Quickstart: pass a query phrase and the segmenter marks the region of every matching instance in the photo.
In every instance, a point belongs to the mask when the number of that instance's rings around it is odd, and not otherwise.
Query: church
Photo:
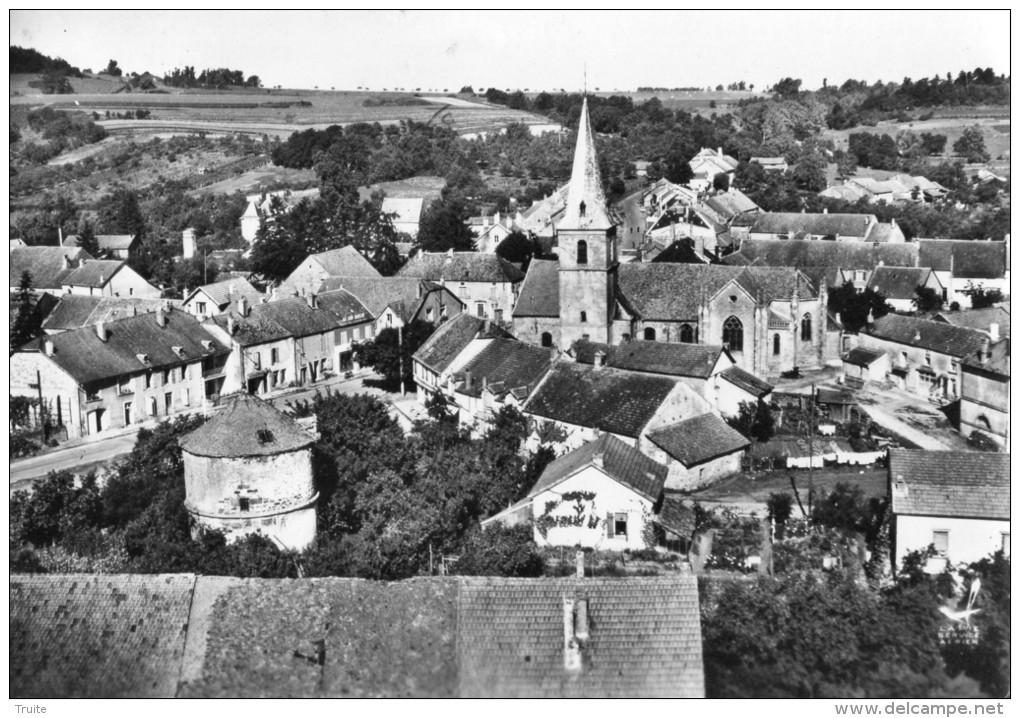
[[[657,263],[619,263],[616,228],[610,218],[600,176],[586,99],[582,111],[565,212],[557,230],[557,259],[532,261],[513,312],[513,333],[523,341],[567,350],[578,340],[617,345],[634,340],[692,343],[725,346],[741,368],[760,376],[774,376],[797,367],[809,370],[839,357],[841,326],[827,311],[827,288],[823,278],[817,286],[799,269],[788,267],[729,266]]]

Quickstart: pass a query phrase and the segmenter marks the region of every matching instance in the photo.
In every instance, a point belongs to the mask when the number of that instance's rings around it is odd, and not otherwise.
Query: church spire
[[[587,98],[584,98],[579,125],[577,143],[567,197],[567,206],[559,227],[566,229],[583,229],[606,230],[613,226],[608,214],[605,197],[602,188],[592,129],[589,116]]]

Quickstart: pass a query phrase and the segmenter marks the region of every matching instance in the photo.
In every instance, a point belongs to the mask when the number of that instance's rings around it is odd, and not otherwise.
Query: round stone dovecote
[[[291,418],[264,401],[242,392],[224,399],[226,407],[201,427],[180,438],[185,472],[186,508],[196,521],[196,532],[203,527],[223,531],[229,542],[254,532],[266,535],[281,548],[303,550],[315,537],[317,493],[313,483],[311,448],[315,440]]]

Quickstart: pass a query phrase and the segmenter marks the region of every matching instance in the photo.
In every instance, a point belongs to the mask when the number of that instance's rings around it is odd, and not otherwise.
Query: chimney
[[[247,317],[249,308],[248,307],[247,297],[241,296],[237,301],[237,310],[239,314],[243,317]]]
[[[99,277],[99,285],[102,286],[105,284],[105,275],[101,273]]]
[[[51,357],[55,354],[54,344],[52,340],[47,338],[44,342],[44,351],[47,356]]]
[[[486,392],[488,384],[487,377],[483,377],[482,380],[481,390],[483,394]]]
[[[317,308],[317,295],[313,293],[309,293],[306,297],[306,301],[309,307],[313,310]]]
[[[197,234],[195,228],[187,228],[182,232],[183,255],[184,260],[192,258],[196,255],[197,247]]]
[[[893,495],[899,497],[907,497],[909,493],[908,486],[901,475],[897,475],[896,479],[893,485]]]
[[[235,327],[233,314],[228,313],[227,318],[227,333],[232,336],[235,332]]]
[[[991,339],[987,337],[983,338],[981,349],[979,353],[979,361],[983,364],[987,364],[990,354],[990,347]]]
[[[98,322],[95,326],[96,335],[101,341],[106,342],[107,340],[107,334],[104,322]]]
[[[721,145],[719,148],[718,146],[717,153],[720,158],[721,157],[723,156],[723,151]]]
[[[63,239],[62,228],[58,226],[58,246],[63,246]]]
[[[470,369],[464,369],[464,383],[466,391],[470,391],[473,387],[473,379],[472,374]]]
[[[574,634],[574,610],[575,606],[573,598],[563,597],[563,619],[564,641],[563,653],[564,659],[564,667],[567,671],[574,672],[581,671],[581,660],[580,645]]]
[[[575,552],[576,578],[584,578],[585,574],[585,559],[583,550],[579,549]]]
[[[597,467],[604,468],[604,455],[601,451],[593,454],[592,459],[592,463]]]
[[[62,269],[66,270],[70,268],[70,262],[69,258],[65,255],[61,259]]]
[[[159,327],[165,327],[167,323],[166,313],[162,306],[155,311],[156,317],[156,321]]]
[[[999,332],[999,323],[991,323],[989,326],[989,334],[991,342],[998,342],[1000,337]]]
[[[588,615],[587,598],[578,598],[575,603],[575,616],[574,633],[575,637],[578,641],[583,642],[589,638]],[[583,561],[583,552],[577,552],[581,555]]]

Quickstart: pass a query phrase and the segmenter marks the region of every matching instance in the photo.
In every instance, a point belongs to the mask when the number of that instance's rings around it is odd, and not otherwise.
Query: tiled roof
[[[471,371],[472,386],[469,390],[466,386],[459,389],[461,393],[472,396],[481,396],[483,378],[491,390],[494,384],[502,384],[502,393],[522,387],[529,387],[529,392],[542,378],[553,361],[554,350],[534,346],[510,339],[494,339],[463,368],[464,372]]]
[[[158,308],[180,304],[178,300],[149,299],[130,297],[114,297],[71,294],[62,294],[56,306],[43,323],[43,328],[52,331],[68,330],[93,325],[99,322],[109,322],[138,314],[155,312]]]
[[[135,239],[135,235],[123,234],[121,235],[94,235],[98,245],[102,250],[109,251],[122,251],[130,249]],[[68,235],[64,240],[63,247],[78,247],[78,241],[77,235]]]
[[[919,515],[1010,520],[1009,498],[1010,494],[1009,455],[1000,453],[890,449],[889,468],[893,514]],[[902,481],[906,486],[906,495],[896,487]]]
[[[852,184],[844,184],[829,187],[819,192],[819,196],[844,200],[850,202],[855,202],[864,197],[868,196],[868,192],[862,188]]]
[[[1000,336],[1010,336],[1010,313],[1004,308],[1000,306],[994,306],[985,308],[942,312],[937,315],[934,320],[958,326],[987,332],[992,324],[998,324]]]
[[[751,443],[714,413],[707,413],[663,428],[650,433],[648,438],[672,457],[688,468],[744,449]]]
[[[443,373],[468,345],[482,330],[484,326],[483,320],[465,313],[460,313],[440,326],[422,345],[413,356],[413,359],[420,362],[435,372]]]
[[[865,332],[878,338],[956,357],[964,357],[977,352],[982,347],[985,336],[982,332],[928,320],[893,314],[889,314],[878,319]]]
[[[678,382],[674,379],[577,364],[561,363],[554,365],[525,406],[524,411],[540,417],[576,425],[596,428],[602,431],[637,438]]]
[[[14,698],[49,698],[174,697],[184,648],[195,576],[191,575],[101,575],[75,574],[17,575],[10,576],[10,696]]]
[[[767,382],[739,367],[735,366],[731,366],[721,372],[720,376],[739,388],[759,398],[763,397],[773,390],[773,386]]]
[[[876,220],[876,216],[865,214],[809,213],[769,213],[760,213],[749,232],[768,234],[793,234],[800,232],[823,236],[827,235],[865,237],[871,226]]]
[[[921,266],[927,266],[937,271],[952,271],[954,278],[973,279],[995,279],[1003,277],[1008,266],[1008,254],[1006,242],[998,241],[926,239],[916,239],[919,249],[919,262]]]
[[[576,362],[593,365],[595,352],[601,349],[606,355],[606,365],[614,368],[640,372],[699,378],[704,379],[709,377],[725,350],[720,346],[635,340],[618,346],[607,346],[581,340],[575,343],[572,348]]]
[[[646,456],[637,449],[628,445],[611,434],[604,434],[598,438],[556,459],[547,466],[529,493],[529,497],[534,497],[555,486],[584,468],[595,463],[601,454],[602,469],[606,474],[654,503],[660,497],[667,475],[668,468]]]
[[[114,274],[125,266],[126,262],[122,260],[89,260],[71,271],[63,277],[62,284],[66,286],[86,286],[96,288],[104,287],[110,281]]]
[[[122,376],[138,374],[147,369],[160,369],[197,361],[205,357],[229,352],[229,348],[204,329],[196,318],[182,311],[167,311],[165,315],[165,326],[159,326],[156,313],[149,313],[105,323],[106,341],[100,340],[94,327],[87,327],[39,338],[24,347],[42,352],[46,341],[52,342],[55,351],[50,359],[81,385]],[[148,357],[144,364],[139,356]],[[208,350],[203,342],[210,342]]]
[[[689,540],[693,537],[696,526],[696,516],[694,508],[684,503],[682,497],[667,494],[657,515],[655,521],[671,532]]]
[[[835,242],[824,240],[808,240],[798,241],[745,239],[738,252],[724,259],[724,263],[755,263],[765,266],[806,267],[832,267],[848,270],[870,270],[882,264],[902,267],[917,266],[918,245],[911,243],[880,244],[865,242]]]
[[[866,237],[866,241],[872,243],[901,243],[903,239],[900,235],[900,231],[895,224],[882,223],[876,223]]]
[[[673,575],[669,577],[521,579],[489,578],[462,578],[458,619],[459,695],[463,697],[577,697],[581,698],[622,697],[704,697],[704,686],[700,621],[696,579],[691,575]],[[582,667],[575,674],[564,669],[564,599],[586,599],[590,637],[581,644]]]
[[[800,299],[810,299],[817,298],[818,294],[817,290],[804,274],[795,268],[785,267],[771,267],[749,266],[739,276],[737,281],[754,297],[760,296],[764,302],[779,301],[787,301],[791,299],[795,289]]]
[[[858,346],[842,356],[842,361],[853,365],[865,367],[869,366],[885,356],[884,352],[869,350]]]
[[[531,262],[513,311],[513,317],[559,317],[559,265],[557,260],[540,260],[536,259]]]
[[[23,271],[28,271],[31,275],[33,287],[37,289],[58,289],[62,286],[64,277],[74,269],[77,262],[83,259],[95,261],[91,256],[79,248],[22,246],[11,248],[9,269],[10,287],[18,287]],[[64,258],[70,260],[71,268],[64,268]]]
[[[706,264],[706,259],[695,250],[693,240],[685,238],[676,241],[656,255],[651,261],[653,263],[673,263],[696,264]]]
[[[759,209],[759,207],[748,197],[737,189],[732,189],[727,192],[721,193],[713,196],[705,201],[704,204],[725,218],[729,219],[743,213]]]
[[[994,343],[989,343],[987,356],[983,358],[975,354],[965,357],[962,361],[964,368],[997,374],[1007,378],[1011,375],[1010,362],[1010,338],[1006,338]]]
[[[372,320],[372,315],[355,297],[345,290],[337,290],[323,293],[315,297],[316,308],[310,307],[306,297],[290,297],[276,301],[252,306],[247,316],[243,317],[234,311],[229,312],[235,324],[234,339],[245,347],[289,337],[300,337],[323,333],[348,325]],[[226,328],[229,322],[227,313],[210,318],[221,328]]]
[[[654,263],[630,263],[621,265],[618,269],[618,288],[622,301],[643,320],[697,320],[701,300],[712,296],[741,273],[742,268],[690,264]]]
[[[444,280],[450,282],[518,282],[524,279],[524,272],[498,255],[469,252],[437,253],[419,252],[398,271],[398,276],[413,277],[435,281]]]
[[[352,246],[346,246],[341,248],[313,255],[310,258],[315,260],[330,276],[360,277],[377,277],[381,276],[377,269]]]
[[[879,292],[888,299],[898,299],[905,300],[914,298],[916,288],[920,285],[925,285],[932,273],[931,269],[923,267],[904,267],[882,266],[875,268],[868,283],[868,289]]]
[[[320,293],[343,288],[356,297],[368,309],[372,316],[377,318],[390,306],[394,306],[402,320],[407,321],[411,318],[411,314],[418,306],[428,291],[437,285],[415,278],[405,277],[383,277],[329,277],[323,280],[318,289]]]
[[[224,398],[225,408],[200,427],[180,438],[179,443],[183,450],[194,455],[210,457],[237,457],[266,456],[295,451],[309,447],[314,443],[314,438],[306,432],[291,418],[268,403],[244,391]]]
[[[257,304],[264,295],[260,292],[245,279],[229,279],[201,286],[194,289],[184,301],[189,302],[200,290],[206,295],[221,309],[241,297],[245,297],[251,306]]]

